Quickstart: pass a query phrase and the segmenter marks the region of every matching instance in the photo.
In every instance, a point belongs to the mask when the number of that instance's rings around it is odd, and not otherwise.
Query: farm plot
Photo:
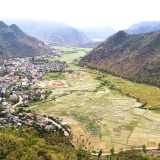
[[[68,87],[68,86],[65,81],[61,80],[49,80],[51,81],[45,80],[41,80],[43,81],[37,81],[35,85],[36,86],[40,88],[51,88],[64,87]]]
[[[75,47],[63,46],[54,46],[51,48],[55,48],[54,49],[62,51],[61,55],[60,56],[59,58],[58,56],[58,60],[62,61],[66,61],[69,68],[73,70],[77,70],[81,69],[81,67],[77,65],[75,65],[76,63],[74,62],[80,60],[80,57],[84,57],[83,56],[92,49],[90,48],[79,48]],[[48,59],[51,60],[56,60],[54,59]]]
[[[96,150],[103,149],[103,151],[109,151],[112,146],[117,150],[133,146],[141,146],[144,144],[148,147],[156,147],[160,140],[160,118],[159,114],[155,114],[150,111],[143,109],[137,108],[142,105],[134,99],[126,96],[118,92],[109,90],[107,87],[99,87],[100,81],[94,79],[86,72],[78,71],[72,74],[65,73],[65,78],[64,83],[69,87],[59,87],[49,88],[53,91],[49,98],[54,100],[44,103],[40,103],[35,106],[30,107],[40,114],[50,115],[54,116],[57,115],[68,122],[72,129],[73,133],[73,142],[76,145],[82,144],[82,148],[89,150]]]

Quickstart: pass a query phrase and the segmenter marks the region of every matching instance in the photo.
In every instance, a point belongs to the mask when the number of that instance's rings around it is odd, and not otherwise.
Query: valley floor
[[[160,116],[158,113],[151,111],[147,109],[143,109],[139,108],[142,104],[135,99],[120,92],[116,90],[112,90],[109,85],[101,85],[101,81],[97,79],[90,73],[82,68],[76,66],[72,73],[65,72],[60,74],[56,79],[52,79],[53,73],[51,77],[47,74],[48,78],[42,81],[37,82],[34,87],[44,88],[53,92],[46,100],[32,105],[30,109],[34,110],[37,113],[43,115],[57,116],[68,122],[71,127],[73,134],[73,143],[77,146],[82,146],[82,148],[92,151],[98,151],[102,148],[103,152],[108,152],[113,146],[116,151],[123,149],[145,145],[149,147],[157,148],[160,141]],[[69,66],[74,67],[72,63],[72,56],[68,54],[64,56],[68,56],[69,62]],[[59,58],[63,59],[63,55]],[[158,88],[156,92],[160,92]],[[97,76],[101,75],[99,72]]]

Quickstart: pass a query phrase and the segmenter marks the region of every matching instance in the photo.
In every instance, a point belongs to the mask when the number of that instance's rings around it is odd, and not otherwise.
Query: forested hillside
[[[157,31],[144,34],[132,35],[128,34],[123,31],[120,31],[114,35],[94,49],[87,55],[81,59],[80,63],[81,65],[85,65],[91,68],[101,70],[108,73],[125,78],[126,78],[133,81],[143,83],[148,83],[153,85],[160,86],[160,31]]]
[[[0,132],[0,159],[9,160],[27,160],[31,159],[36,160],[67,160],[72,159],[70,160],[81,158],[90,159],[91,155],[85,151],[80,149],[75,149],[70,142],[70,137],[67,137],[63,135],[60,131],[52,132],[45,129],[44,127],[36,126],[37,130],[37,131],[21,127],[15,128],[14,126],[10,128],[1,129]]]

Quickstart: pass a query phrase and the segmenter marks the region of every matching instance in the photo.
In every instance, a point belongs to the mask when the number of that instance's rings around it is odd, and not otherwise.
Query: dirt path
[[[47,117],[46,120],[51,122],[55,125],[63,130],[65,136],[69,136],[69,133],[65,130],[63,129],[61,125],[52,120]]]
[[[19,94],[18,98],[19,96],[19,102],[12,106],[13,108],[13,109],[18,105],[22,104],[23,102],[22,103],[23,99]]]
[[[23,103],[23,99],[19,94],[18,98],[19,96],[19,102],[14,105],[9,109],[11,109],[11,113],[13,113],[15,111],[15,107],[18,105],[19,105]]]

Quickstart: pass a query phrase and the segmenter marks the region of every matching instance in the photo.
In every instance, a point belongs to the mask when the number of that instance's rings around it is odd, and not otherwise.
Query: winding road
[[[18,98],[19,96],[19,102],[12,106],[13,108],[13,109],[18,105],[22,104],[23,103],[23,99],[19,94]]]
[[[15,107],[18,105],[22,104],[23,102],[23,98],[19,95],[18,94],[19,100],[19,102],[12,106],[13,107],[9,109],[11,109],[11,113],[13,113],[15,111]]]

